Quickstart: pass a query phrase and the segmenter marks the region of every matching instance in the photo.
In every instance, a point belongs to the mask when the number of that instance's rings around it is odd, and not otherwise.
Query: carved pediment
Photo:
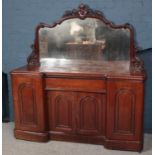
[[[64,18],[74,16],[78,17],[82,19],[83,19],[89,16],[94,17],[92,16],[97,17],[103,18],[101,17],[103,17],[103,13],[101,11],[97,10],[92,10],[89,6],[84,4],[80,4],[78,8],[76,9],[66,11],[62,17]]]

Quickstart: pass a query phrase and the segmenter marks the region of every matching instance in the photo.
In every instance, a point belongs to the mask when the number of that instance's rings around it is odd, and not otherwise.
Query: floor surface
[[[118,151],[105,149],[102,145],[87,144],[77,143],[66,142],[54,141],[50,141],[46,143],[31,142],[22,140],[18,140],[14,138],[13,133],[14,124],[12,123],[3,123],[2,126],[2,141],[3,139],[2,146],[2,154],[5,155],[117,155],[152,155],[152,135],[150,134],[145,134],[144,137],[144,148],[142,152],[140,153],[136,152],[122,151]]]

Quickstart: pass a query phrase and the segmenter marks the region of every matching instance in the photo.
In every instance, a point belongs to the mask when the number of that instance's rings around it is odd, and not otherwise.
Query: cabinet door
[[[38,73],[38,75],[34,75],[14,74],[16,75],[12,75],[12,89],[14,104],[15,127],[15,129],[25,130],[30,131],[44,131],[45,129],[45,120],[44,113],[43,94],[42,79]]]
[[[115,140],[141,140],[142,136],[143,122],[143,84],[142,82],[132,81],[127,81],[123,80],[125,81],[109,81],[108,84],[108,89],[107,96],[108,94],[107,101],[107,135],[108,139]]]
[[[54,131],[58,131],[71,133],[74,132],[74,127],[76,126],[72,124],[74,124],[74,113],[75,94],[71,92],[59,91],[49,91],[48,94],[48,104],[49,114],[50,130]]]
[[[104,95],[95,93],[77,93],[77,104],[76,102],[77,109],[76,107],[77,111],[78,109],[76,118],[77,126],[77,131],[79,134],[94,135],[100,135],[103,133],[104,119],[105,118],[103,114],[105,109],[104,105],[105,100]]]

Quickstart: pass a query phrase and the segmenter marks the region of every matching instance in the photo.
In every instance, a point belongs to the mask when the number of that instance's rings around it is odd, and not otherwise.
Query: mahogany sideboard
[[[110,149],[141,151],[143,147],[143,124],[144,102],[144,84],[145,76],[143,62],[136,57],[136,48],[134,44],[134,38],[133,29],[130,24],[120,25],[115,25],[107,20],[100,11],[95,11],[89,8],[87,5],[81,4],[79,8],[66,12],[61,20],[51,25],[41,23],[36,27],[35,40],[34,45],[32,45],[33,52],[28,58],[28,63],[26,66],[16,69],[11,72],[14,109],[15,126],[14,133],[16,138],[32,141],[44,142],[50,140],[59,140],[90,143],[101,144]]]

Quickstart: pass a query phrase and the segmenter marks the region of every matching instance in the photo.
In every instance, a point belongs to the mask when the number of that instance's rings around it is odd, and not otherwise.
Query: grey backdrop
[[[3,71],[9,74],[9,72],[13,69],[26,64],[26,59],[31,52],[30,44],[33,43],[35,26],[40,22],[44,22],[51,23],[55,21],[61,17],[64,11],[69,9],[76,8],[80,3],[84,3],[88,4],[91,8],[101,10],[107,18],[117,24],[123,24],[127,22],[133,25],[135,29],[136,35],[136,40],[138,45],[143,49],[152,47],[151,43],[152,25],[151,21],[152,17],[151,12],[151,0],[3,0],[3,15],[2,13],[3,19]],[[145,131],[151,131],[151,101],[151,77],[147,83],[147,92],[148,92],[145,96],[146,100],[145,105]],[[11,88],[10,83],[10,77],[8,77],[9,81],[9,94],[10,116],[10,120],[13,120],[13,114],[12,97],[10,91]],[[143,58],[147,57],[145,61],[151,60],[151,55],[148,51],[147,54],[142,55]],[[148,73],[151,74],[151,68],[149,63],[146,68]]]

